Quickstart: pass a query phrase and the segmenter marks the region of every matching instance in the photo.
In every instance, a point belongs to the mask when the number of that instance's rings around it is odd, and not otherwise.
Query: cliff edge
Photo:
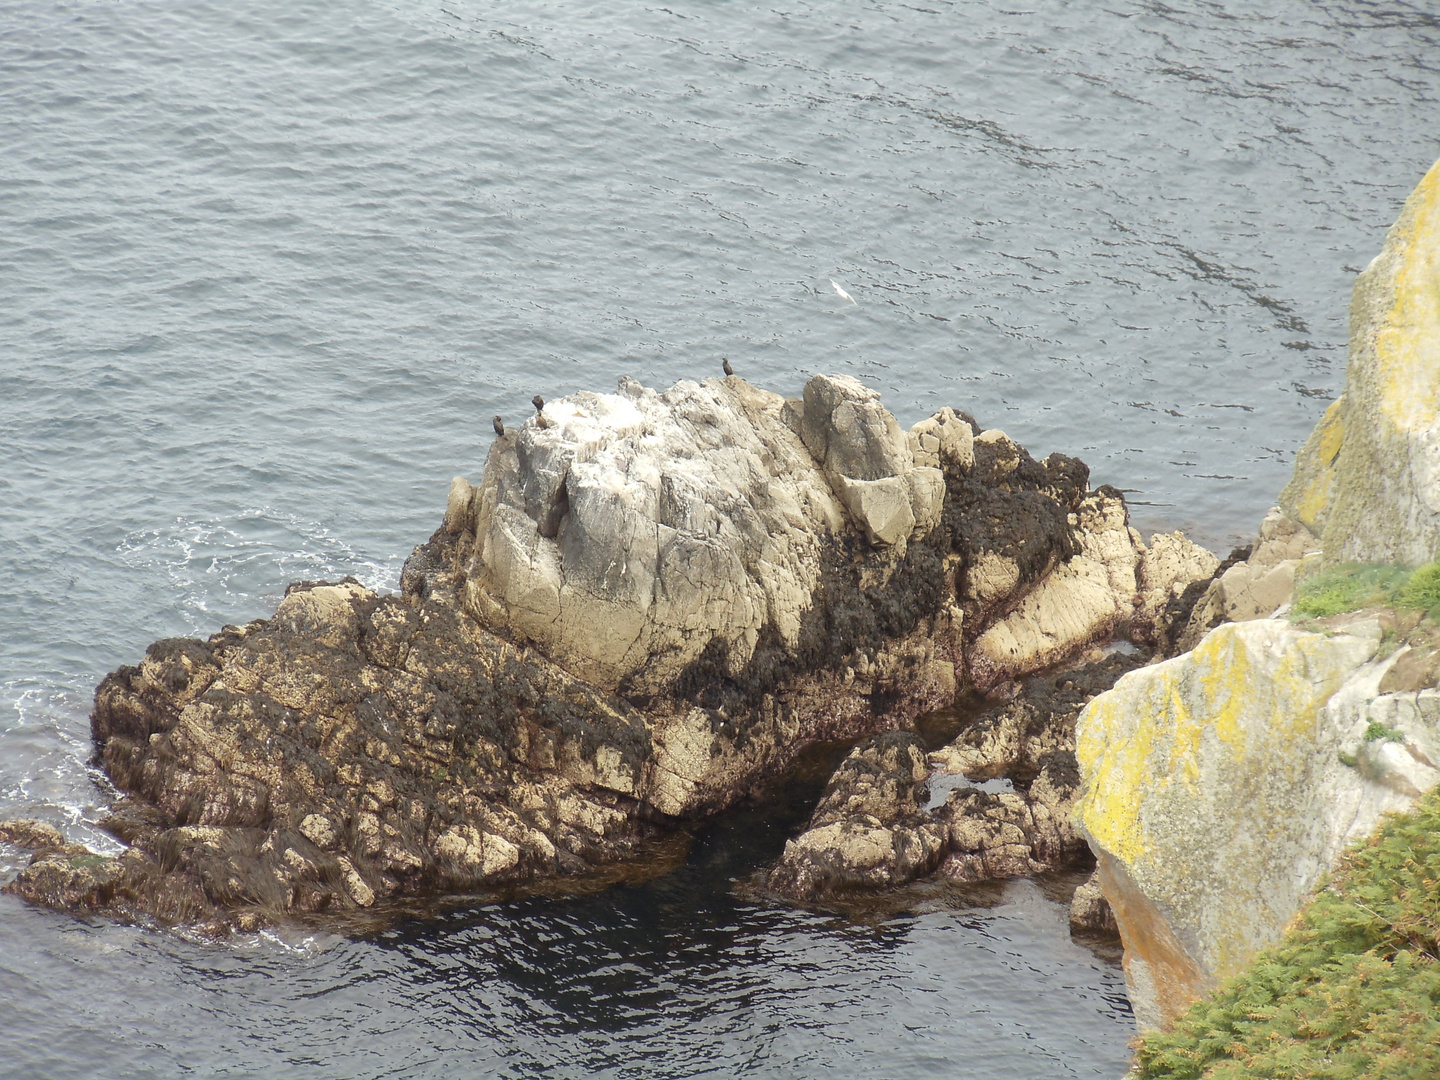
[[[1440,779],[1440,696],[1435,659],[1435,606],[1425,590],[1381,587],[1440,556],[1440,173],[1438,162],[1411,195],[1378,256],[1355,283],[1346,387],[1299,452],[1293,479],[1245,560],[1234,562],[1210,585],[1177,643],[1183,654],[1126,675],[1085,709],[1076,726],[1082,788],[1074,814],[1099,863],[1099,881],[1120,925],[1130,998],[1141,1030],[1161,1028],[1280,939],[1284,928],[1338,865],[1347,845],[1372,833],[1386,813],[1407,810]],[[1291,597],[1332,581],[1329,608]],[[1429,581],[1434,567],[1412,577]]]

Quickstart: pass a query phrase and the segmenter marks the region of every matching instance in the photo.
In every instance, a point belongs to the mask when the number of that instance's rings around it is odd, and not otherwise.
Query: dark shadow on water
[[[828,942],[858,964],[865,955],[892,953],[909,939],[914,916],[944,911],[966,930],[994,937],[992,910],[1004,901],[1005,882],[963,885],[928,879],[887,893],[839,899],[818,907],[798,908],[766,892],[763,875],[791,837],[802,831],[828,778],[850,747],[846,742],[814,745],[752,805],[742,806],[694,833],[683,863],[655,867],[654,876],[575,896],[533,896],[448,910],[406,920],[369,935],[376,946],[404,954],[410,982],[491,1019],[496,993],[526,1000],[528,1021],[552,1035],[601,1031],[622,1032],[695,1010],[702,1014],[711,995],[744,998],[769,992],[768,978],[778,972],[803,978],[815,962],[814,941]],[[1086,874],[1052,875],[1040,884],[1047,897],[1064,903]],[[973,713],[961,710],[932,722],[946,730],[963,724]]]

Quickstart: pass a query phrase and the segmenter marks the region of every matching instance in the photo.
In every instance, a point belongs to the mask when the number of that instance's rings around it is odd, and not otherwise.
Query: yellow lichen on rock
[[[1333,694],[1376,650],[1379,631],[1327,634],[1302,631],[1284,620],[1258,620],[1219,626],[1192,653],[1130,673],[1088,705],[1077,724],[1077,754],[1084,783],[1075,810],[1076,824],[1100,860],[1100,881],[1116,912],[1126,949],[1126,969],[1140,1026],[1159,1026],[1213,982],[1239,970],[1258,949],[1276,939],[1284,923],[1321,871],[1328,836],[1314,827],[1319,776],[1334,766],[1342,731],[1333,731],[1324,707]]]
[[[1344,394],[1328,410],[1298,454],[1293,479],[1279,500],[1288,515],[1322,534],[1325,562],[1394,562],[1417,565],[1440,556],[1440,162],[1436,163],[1413,191],[1386,236],[1384,248],[1356,280],[1351,304],[1349,353]]]
[[[1436,164],[1416,188],[1387,240],[1387,247],[1395,246],[1398,264],[1393,285],[1393,299],[1385,321],[1375,330],[1375,351],[1382,414],[1401,431],[1410,432],[1431,428],[1436,422],[1440,399],[1440,242],[1440,162]]]
[[[1298,453],[1293,478],[1280,497],[1281,503],[1289,509],[1293,517],[1317,534],[1323,531],[1325,515],[1331,501],[1334,483],[1334,465],[1344,439],[1344,400],[1343,395],[1329,406]]]

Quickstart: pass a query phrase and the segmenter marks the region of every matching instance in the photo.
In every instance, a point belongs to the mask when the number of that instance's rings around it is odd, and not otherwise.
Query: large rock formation
[[[938,525],[946,481],[935,463],[917,465],[907,436],[871,390],[849,377],[816,377],[807,385],[804,402],[790,402],[732,377],[702,385],[686,382],[660,394],[626,378],[619,394],[583,393],[546,405],[539,418],[497,441],[477,492],[452,491],[450,527],[475,534],[465,589],[466,607],[482,624],[532,641],[557,662],[596,686],[647,697],[666,691],[707,653],[721,657],[724,675],[740,678],[769,633],[791,655],[800,652],[834,542],[854,538],[851,521],[872,544],[897,557]],[[949,413],[945,427],[968,447],[970,426]]]
[[[1328,410],[1298,454],[1294,478],[1279,499],[1286,513],[1321,537],[1326,562],[1389,562],[1418,565],[1440,557],[1440,165],[1437,161],[1410,196],[1386,237],[1383,249],[1356,281],[1350,312],[1349,355],[1344,393]]]
[[[1087,707],[1078,724],[1078,754],[1084,785],[1076,817],[1098,860],[1097,879],[1119,922],[1131,999],[1141,1028],[1159,1026],[1275,940],[1351,840],[1369,833],[1385,811],[1405,809],[1440,778],[1437,629],[1418,615],[1379,610],[1300,626],[1268,617],[1286,608],[1300,569],[1352,561],[1421,564],[1440,552],[1440,172],[1438,162],[1411,195],[1378,256],[1355,283],[1346,388],[1299,452],[1293,478],[1249,551],[1233,554],[1196,603],[1181,632],[1156,635],[1162,653],[1183,655],[1129,675]]]
[[[1262,520],[1257,537],[1244,558],[1236,557],[1217,573],[1195,605],[1167,656],[1192,650],[1209,631],[1226,622],[1240,622],[1270,617],[1290,602],[1301,563],[1306,557],[1319,552],[1320,543],[1309,530],[1276,507]]]
[[[1434,688],[1433,628],[1410,626],[1411,643],[1380,659],[1381,640],[1406,636],[1394,613],[1337,616],[1309,628],[1267,618],[1220,626],[1189,654],[1132,672],[1088,706],[1077,724],[1077,751],[1084,783],[1075,818],[1098,859],[1098,879],[1115,913],[1126,948],[1124,960],[1131,1001],[1141,1028],[1161,1026],[1275,940],[1348,843],[1371,832],[1384,812],[1405,809],[1440,777],[1440,695]]]
[[[948,409],[904,432],[870,389],[847,377],[817,376],[791,401],[731,377],[654,392],[624,378],[617,394],[581,394],[553,403],[493,444],[480,485],[453,482],[442,528],[405,563],[400,596],[379,596],[352,581],[293,585],[271,619],[222,630],[207,641],[163,640],[100,684],[92,724],[102,765],[125,796],[109,825],[131,848],[114,860],[48,842],[9,888],[38,902],[134,918],[254,926],[285,914],[365,908],[388,900],[530,886],[632,860],[652,841],[749,795],[814,739],[851,739],[908,726],[970,683],[986,690],[1089,646],[1175,592],[1197,560],[1173,537],[1156,560],[1127,526],[1119,492],[1089,490],[1085,465],[1059,454],[1038,463],[1006,437]]]

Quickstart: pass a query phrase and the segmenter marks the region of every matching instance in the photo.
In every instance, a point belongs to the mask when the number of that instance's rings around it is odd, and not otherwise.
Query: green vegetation
[[[1169,1032],[1147,1036],[1139,1044],[1136,1075],[1147,1080],[1275,1080],[1279,1078],[1433,1080],[1440,1073],[1440,792],[1427,794],[1410,814],[1390,818],[1372,838],[1348,854],[1332,881],[1299,917],[1280,945],[1259,955],[1246,973],[1224,983],[1213,996],[1194,1005]]]
[[[1433,618],[1440,605],[1440,562],[1432,562],[1414,571],[1395,596],[1395,601],[1398,606],[1426,611]]]
[[[1291,613],[1296,616],[1325,617],[1372,606],[1389,605],[1395,592],[1411,575],[1403,568],[1384,565],[1345,564],[1322,572],[1301,582],[1297,587]]]
[[[1440,562],[1433,562],[1413,571],[1392,565],[1374,564],[1346,564],[1323,571],[1298,583],[1291,611],[1293,617],[1324,617],[1374,606],[1394,606],[1424,611],[1434,621],[1440,621]]]
[[[1389,741],[1404,742],[1404,735],[1398,731],[1389,727],[1378,721],[1373,721],[1367,726],[1364,736],[1365,740],[1371,742],[1384,740]]]

